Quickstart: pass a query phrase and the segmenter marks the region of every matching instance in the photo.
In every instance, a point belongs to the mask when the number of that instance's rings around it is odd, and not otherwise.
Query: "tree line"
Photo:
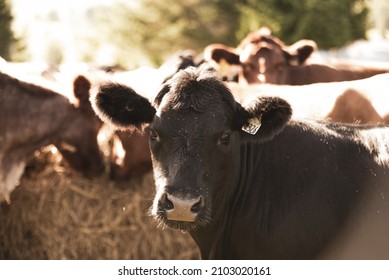
[[[366,31],[369,27],[368,18],[369,9],[367,4],[368,0],[220,0],[190,0],[184,1],[166,0],[162,1],[146,0],[121,1],[109,6],[97,8],[90,13],[89,20],[93,22],[93,26],[99,30],[99,40],[113,44],[124,54],[129,54],[133,48],[138,48],[156,65],[160,65],[166,56],[177,50],[190,48],[199,51],[211,43],[223,43],[230,46],[235,46],[250,32],[264,26],[269,27],[275,36],[280,37],[286,44],[291,44],[300,39],[304,38],[314,40],[321,49],[339,48],[358,39],[363,39],[366,35]],[[10,28],[12,19],[8,0],[0,0],[0,56],[7,58],[11,57],[11,50],[16,40]]]
[[[158,64],[165,53],[170,53],[175,49],[191,48],[195,50],[201,50],[210,43],[223,43],[234,47],[250,32],[258,29],[263,26],[269,27],[275,36],[280,37],[286,44],[291,44],[300,39],[304,38],[314,40],[321,49],[339,48],[355,40],[365,38],[368,27],[367,17],[369,9],[365,0],[240,0],[193,0],[183,1],[167,0],[163,1],[141,0],[138,6],[129,6],[123,3],[117,5],[109,17],[119,20],[112,40],[118,40],[118,44],[125,45],[133,44],[138,45]]]

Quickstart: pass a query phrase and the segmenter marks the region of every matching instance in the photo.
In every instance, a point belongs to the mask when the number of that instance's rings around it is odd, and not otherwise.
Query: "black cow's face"
[[[144,109],[145,99],[141,100],[131,89],[118,93],[116,85],[102,87],[92,100],[96,112],[106,121],[116,124],[121,128],[141,125],[138,118],[124,120],[122,117],[127,114],[125,109],[119,118],[116,113],[131,105],[127,110],[133,113],[139,109],[140,104],[145,117],[144,123],[149,123],[150,140],[149,140],[156,186],[156,193],[151,214],[168,227],[187,230],[194,230],[211,222],[215,217],[217,211],[225,211],[223,202],[229,195],[229,188],[238,174],[240,145],[248,141],[268,141],[283,129],[291,114],[290,106],[284,100],[273,98],[261,98],[253,105],[245,109],[235,101],[232,95],[220,79],[214,72],[204,67],[189,68],[176,74],[163,88],[156,98],[153,107],[150,103],[148,109]],[[150,113],[155,115],[150,122],[146,116]],[[138,104],[133,103],[138,99]]]
[[[239,138],[238,133],[234,131],[231,122],[232,116],[222,110],[199,112],[188,110],[169,110],[156,116],[150,126],[150,146],[157,192],[152,209],[152,214],[167,225],[174,228],[189,229],[198,227],[212,220],[213,205],[212,200],[225,189],[232,179],[237,157],[235,153],[239,150]]]

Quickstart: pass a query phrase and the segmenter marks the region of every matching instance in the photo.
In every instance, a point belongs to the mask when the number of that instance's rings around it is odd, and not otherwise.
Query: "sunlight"
[[[24,38],[27,49],[28,57],[31,62],[40,62],[44,61],[50,64],[71,63],[75,63],[83,60],[85,49],[86,40],[94,31],[90,27],[89,16],[95,7],[115,4],[118,1],[110,1],[108,5],[104,0],[85,0],[81,1],[71,0],[67,1],[53,0],[37,0],[33,1],[19,0],[11,0],[12,13],[14,17],[13,28],[18,37]],[[97,50],[99,61],[110,63],[109,57],[112,56],[112,50]]]

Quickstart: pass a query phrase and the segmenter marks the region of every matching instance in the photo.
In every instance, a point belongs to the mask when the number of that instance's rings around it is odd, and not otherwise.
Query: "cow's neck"
[[[226,196],[219,196],[219,201],[213,201],[213,215],[211,224],[198,230],[190,232],[191,236],[195,241],[200,249],[202,259],[226,259],[224,258],[236,259],[240,257],[235,253],[235,248],[231,247],[230,238],[226,233],[231,233],[231,229],[235,222],[235,217],[239,216],[239,212],[244,211],[244,200],[247,195],[245,186],[251,183],[256,165],[257,165],[254,144],[246,144],[241,146],[239,151],[235,154],[234,158],[236,162],[234,166],[240,166],[234,169],[235,174],[231,178],[227,178],[226,183],[221,191]]]
[[[266,187],[276,187],[271,184],[265,183],[262,186],[262,180],[268,180],[270,174],[275,167],[271,164],[273,158],[279,151],[272,148],[273,145],[266,143],[262,144],[246,143],[241,145],[238,159],[240,160],[236,164],[238,173],[234,175],[235,181],[223,192],[229,195],[220,200],[224,202],[215,207],[223,212],[216,212],[210,225],[197,231],[190,233],[198,245],[202,254],[202,258],[221,259],[260,258],[260,253],[263,252],[263,258],[271,257],[278,258],[277,254],[273,256],[271,250],[272,246],[279,246],[270,237],[269,233],[275,231],[272,213],[272,209],[281,207],[279,199],[274,199],[273,195],[269,200],[269,191]],[[249,218],[254,216],[258,218],[254,221]],[[269,201],[273,201],[276,203],[269,206]],[[279,192],[272,189],[272,193],[276,194]],[[257,177],[261,174],[268,178]],[[247,244],[242,247],[235,244]],[[251,247],[251,251],[246,250]],[[251,238],[255,235],[255,239]],[[243,247],[245,251],[241,251]],[[272,140],[276,142],[279,140]]]

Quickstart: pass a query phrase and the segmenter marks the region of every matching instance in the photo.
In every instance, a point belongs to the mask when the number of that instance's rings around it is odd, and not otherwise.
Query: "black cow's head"
[[[152,104],[129,88],[115,84],[103,85],[92,98],[92,103],[96,112],[106,122],[113,124],[122,129],[142,126],[147,123],[150,134],[149,144],[151,151],[157,191],[151,213],[166,225],[175,228],[192,230],[202,226],[214,219],[220,209],[214,205],[224,199],[237,174],[240,149],[241,143],[249,141],[261,142],[270,140],[284,128],[291,115],[291,108],[283,99],[262,97],[245,109],[237,102],[214,70],[204,66],[197,68],[191,67],[179,72],[163,86]]]

